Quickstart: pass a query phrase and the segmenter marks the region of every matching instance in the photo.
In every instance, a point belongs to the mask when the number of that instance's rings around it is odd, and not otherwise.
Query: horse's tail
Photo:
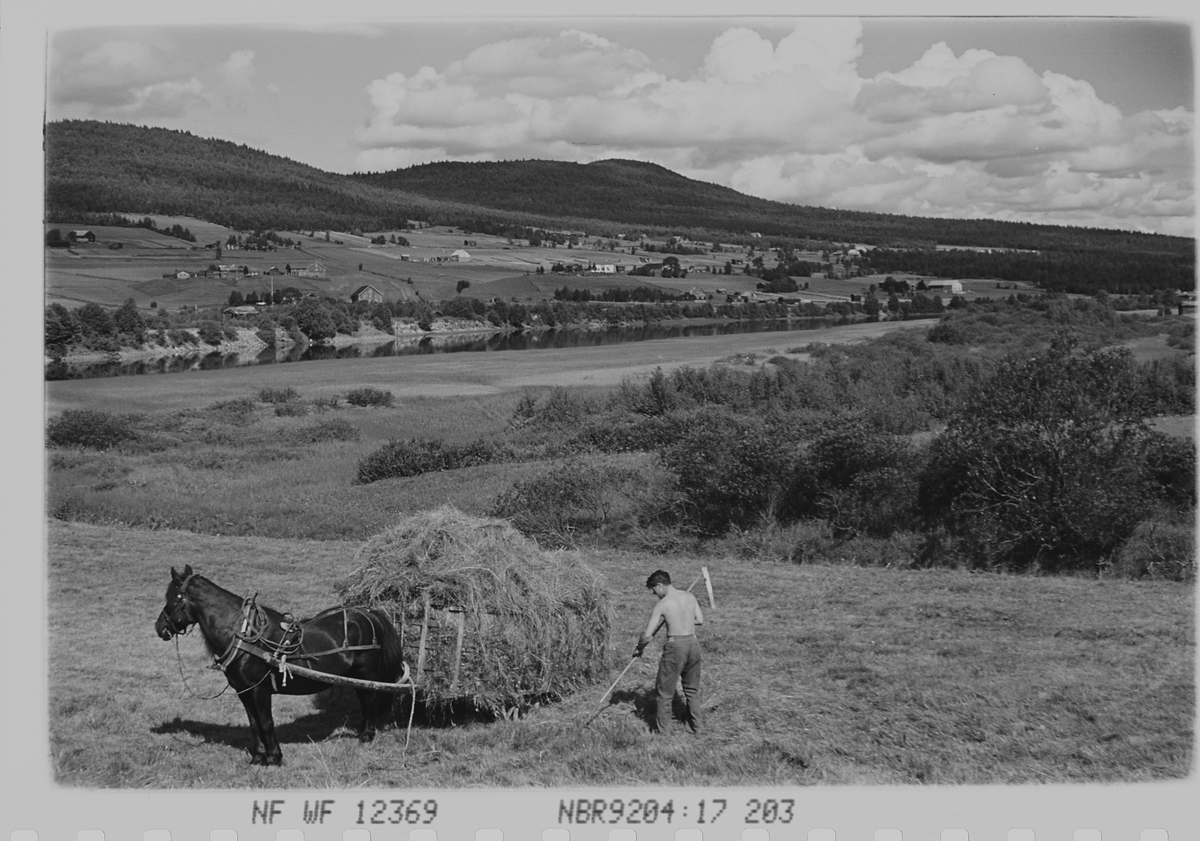
[[[370,612],[376,623],[379,633],[379,640],[381,647],[381,656],[378,680],[385,682],[399,682],[407,672],[400,636],[392,622],[382,610],[373,607]]]

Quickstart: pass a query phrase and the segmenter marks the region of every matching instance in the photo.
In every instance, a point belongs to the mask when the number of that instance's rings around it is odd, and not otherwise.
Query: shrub
[[[361,459],[358,466],[357,480],[361,485],[384,479],[414,476],[432,472],[468,467],[509,460],[512,456],[507,450],[497,447],[486,441],[479,441],[464,445],[449,445],[438,439],[413,438],[408,441],[391,440],[378,450]]]
[[[1138,524],[1133,533],[1117,552],[1107,570],[1109,574],[1120,577],[1161,579],[1183,582],[1194,581],[1196,574],[1194,517],[1189,517],[1186,522],[1179,523],[1167,522],[1157,519],[1146,520]]]
[[[719,535],[733,528],[746,529],[774,520],[794,481],[798,462],[796,450],[757,418],[736,415],[724,408],[707,407],[677,417],[677,435],[659,451],[664,464],[675,477],[682,504],[682,517],[698,534]]]
[[[516,483],[496,498],[489,516],[508,518],[519,531],[546,546],[569,547],[577,545],[580,536],[594,533],[615,525],[617,517],[624,520],[623,526],[630,527],[637,525],[637,507],[631,503],[648,483],[640,471],[630,468],[571,460]]]
[[[346,401],[352,405],[363,407],[391,407],[394,402],[394,395],[389,391],[368,387],[364,387],[350,391],[345,397]]]
[[[912,528],[917,522],[916,497],[916,459],[905,439],[892,435],[874,432],[858,423],[824,434],[813,443],[807,454],[810,482],[800,487],[812,495],[807,499],[800,497],[792,499],[796,515],[815,515],[827,520],[841,537],[864,534],[876,537],[886,537],[897,531]]]
[[[968,343],[968,333],[958,321],[949,318],[943,317],[937,324],[930,328],[926,335],[926,341],[933,343],[939,343],[953,345],[962,345]]]
[[[308,413],[308,407],[305,403],[297,401],[298,402],[278,402],[274,404],[274,415],[281,417],[291,417],[306,416]]]
[[[343,418],[336,418],[325,421],[293,431],[288,437],[296,444],[312,444],[330,441],[351,441],[358,440],[361,435],[360,430]]]
[[[261,388],[258,394],[259,402],[274,404],[288,403],[298,401],[300,396],[297,390],[293,387],[279,388],[268,388]]]
[[[225,338],[225,332],[221,325],[212,321],[206,321],[199,324],[198,332],[200,340],[207,344],[214,346],[220,345]]]
[[[672,440],[676,432],[676,426],[667,417],[621,414],[590,416],[579,432],[567,443],[567,448],[575,450],[590,450],[606,453],[650,452],[665,446]]]
[[[1097,569],[1132,533],[1162,493],[1147,477],[1146,455],[1151,439],[1140,423],[1136,381],[1128,351],[1101,350],[1075,355],[1073,339],[1063,336],[1056,339],[1048,353],[1031,357],[1012,355],[972,395],[963,409],[932,445],[929,461],[920,481],[920,504],[928,529],[946,528],[981,566],[1050,571]]]
[[[50,420],[47,426],[47,444],[57,447],[81,447],[104,450],[138,437],[136,426],[138,415],[117,415],[97,410],[67,410],[60,416]]]
[[[256,406],[254,401],[248,398],[240,398],[228,401],[221,401],[210,406],[207,410],[214,419],[234,425],[245,425],[253,420]]]

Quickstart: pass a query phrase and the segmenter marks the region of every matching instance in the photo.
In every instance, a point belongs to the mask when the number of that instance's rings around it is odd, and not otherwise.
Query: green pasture
[[[1193,750],[1193,589],[1172,584],[788,565],[759,560],[708,560],[717,601],[703,630],[705,732],[692,738],[680,721],[665,739],[649,735],[656,642],[601,704],[609,679],[512,721],[417,722],[409,734],[406,719],[367,746],[353,738],[357,704],[339,690],[308,698],[276,698],[275,713],[286,765],[273,770],[249,766],[243,708],[224,687],[196,636],[183,637],[177,650],[152,633],[172,566],[188,564],[227,588],[301,615],[332,604],[332,582],[351,567],[360,542],[240,538],[52,522],[48,525],[50,746],[56,780],[68,786],[184,788],[396,788],[527,786],[961,784],[1142,782],[1186,776]],[[683,583],[698,575],[699,559],[587,552],[584,559],[605,575],[618,614],[609,657],[612,679],[626,663],[651,602],[642,584],[649,571],[664,565]]]

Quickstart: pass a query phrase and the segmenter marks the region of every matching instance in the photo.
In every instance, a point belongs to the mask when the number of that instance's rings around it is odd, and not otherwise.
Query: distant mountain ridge
[[[652,163],[611,159],[585,164],[538,160],[470,163],[438,162],[381,173],[335,174],[228,141],[200,138],[187,132],[104,122],[71,120],[46,125],[46,214],[49,221],[113,212],[190,216],[241,229],[359,229],[365,231],[402,228],[410,218],[480,230],[490,225],[584,230],[596,237],[637,230],[651,235],[680,234],[701,240],[747,241],[752,232],[770,240],[852,242],[901,247],[956,245],[1042,250],[1169,254],[1194,261],[1193,239],[1111,230],[980,220],[938,219],[799,206],[747,196],[729,188],[690,179]]]

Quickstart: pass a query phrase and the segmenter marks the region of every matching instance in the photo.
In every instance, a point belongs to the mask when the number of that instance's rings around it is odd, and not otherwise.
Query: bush
[[[96,410],[67,410],[60,416],[49,421],[47,425],[47,444],[57,447],[83,447],[91,449],[105,450],[127,441],[135,440],[138,436],[136,429],[137,415],[118,415]]]
[[[368,387],[364,387],[350,391],[344,398],[351,405],[363,407],[391,407],[394,402],[394,395],[389,391]]]
[[[245,425],[253,421],[256,406],[253,400],[246,398],[240,398],[233,400],[219,402],[211,405],[207,410],[216,420],[233,425]]]
[[[637,469],[571,460],[519,482],[497,497],[489,516],[509,519],[518,530],[545,546],[564,547],[577,546],[581,536],[598,532],[618,525],[617,519],[626,530],[637,526],[638,505],[632,502],[649,483]]]
[[[677,417],[677,435],[659,451],[664,465],[675,476],[685,522],[700,535],[721,535],[732,528],[747,529],[775,520],[796,479],[798,455],[793,447],[759,419],[737,415],[724,408],[706,407]]]
[[[279,388],[268,388],[261,388],[258,394],[259,402],[274,404],[290,403],[299,400],[300,396],[297,390],[293,387]]]
[[[302,402],[278,402],[274,404],[274,415],[281,417],[291,417],[306,416],[308,413],[308,406]]]
[[[1186,522],[1175,523],[1152,519],[1139,523],[1130,537],[1118,550],[1107,570],[1109,574],[1119,577],[1160,579],[1182,582],[1194,582],[1196,575],[1194,517],[1189,517]]]
[[[384,479],[410,477],[432,472],[482,465],[511,459],[511,453],[484,440],[464,445],[447,445],[439,439],[414,438],[407,441],[391,440],[377,451],[362,458],[358,464],[357,483],[366,484]]]
[[[920,504],[929,530],[945,529],[979,566],[1020,570],[1095,571],[1130,535],[1164,494],[1148,474],[1146,456],[1153,440],[1140,423],[1136,381],[1128,351],[1101,350],[1075,355],[1073,340],[1065,336],[1057,338],[1048,353],[1031,357],[1012,355],[974,392],[963,409],[934,442],[920,484]]]
[[[926,335],[926,341],[933,343],[939,343],[953,345],[963,345],[968,343],[968,334],[961,324],[954,320],[943,317],[937,324],[930,328]]]
[[[198,332],[200,340],[207,344],[214,346],[220,345],[225,340],[225,332],[221,325],[215,322],[210,321],[206,321],[199,325]]]
[[[875,537],[887,537],[895,532],[912,528],[916,525],[917,461],[906,440],[896,436],[873,432],[862,425],[852,424],[843,429],[824,434],[814,442],[807,455],[811,481],[801,487],[813,496],[793,499],[796,515],[815,515],[827,520],[841,537],[863,534]]]

